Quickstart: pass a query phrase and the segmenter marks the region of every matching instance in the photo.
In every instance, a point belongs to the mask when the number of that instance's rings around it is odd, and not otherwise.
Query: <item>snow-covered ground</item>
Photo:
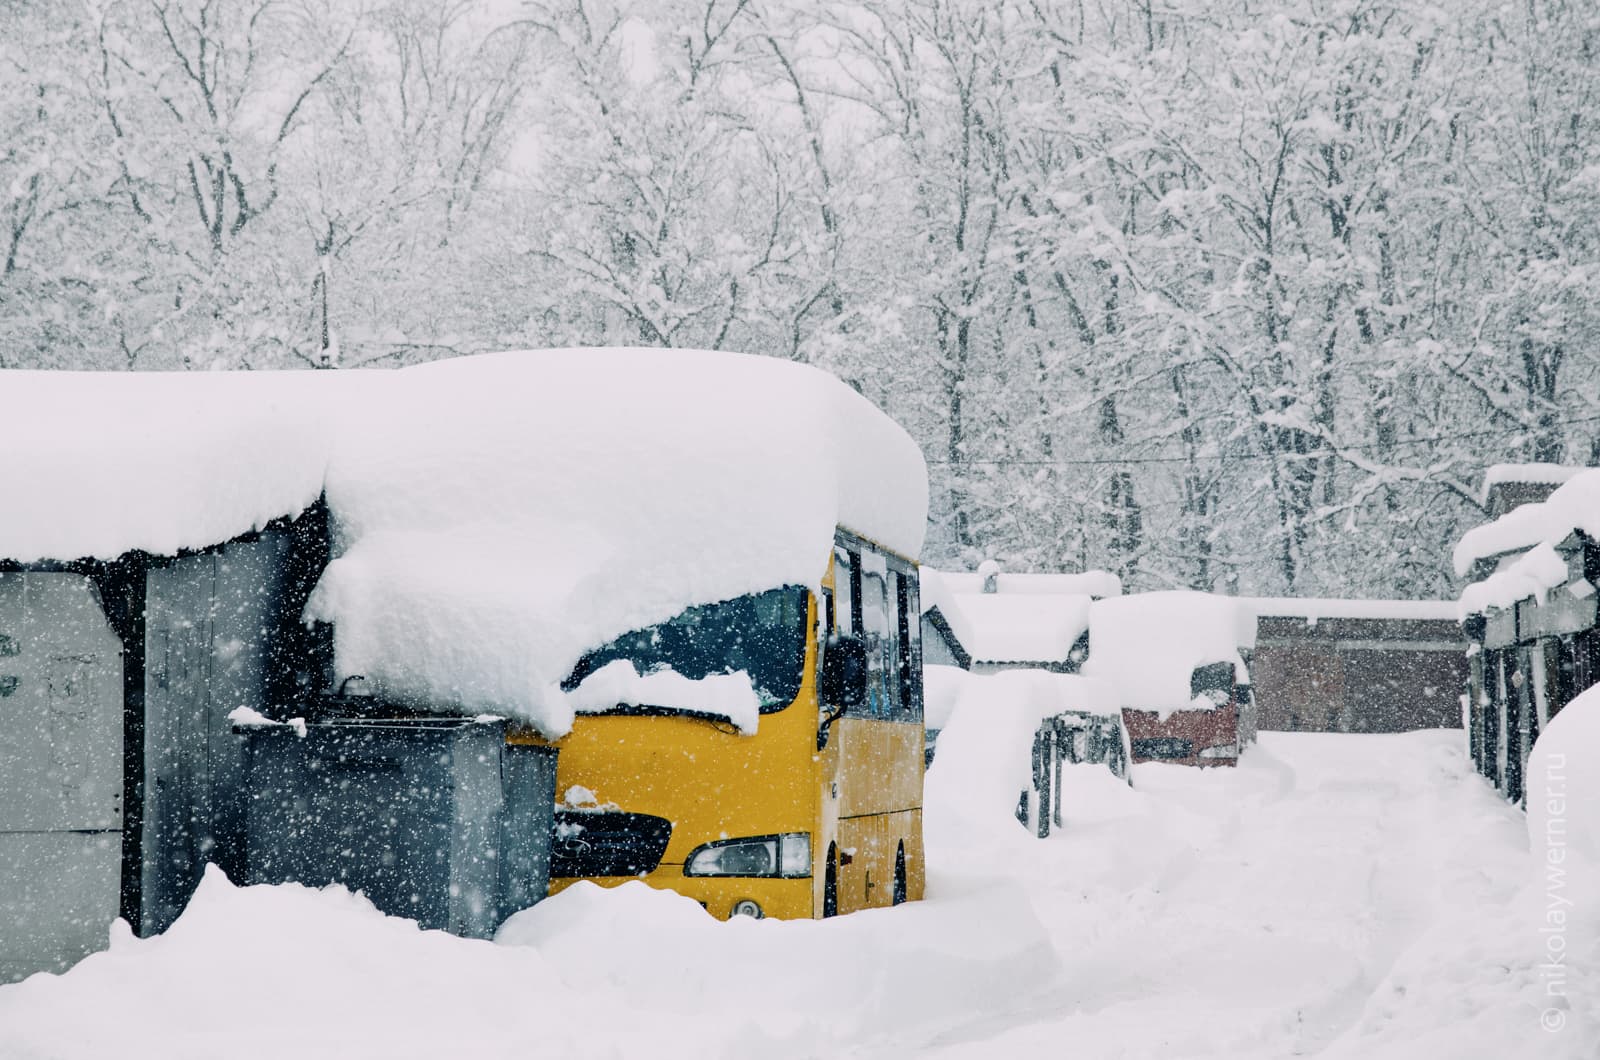
[[[214,872],[173,930],[149,941],[122,934],[70,972],[0,988],[0,1056],[11,1058],[400,1057],[858,1056],[1326,1057],[1595,1057],[1600,1046],[1600,936],[1592,909],[1564,926],[1563,1002],[1547,999],[1549,886],[1530,859],[1525,821],[1471,773],[1457,732],[1389,735],[1264,734],[1236,771],[1137,766],[1131,790],[1097,767],[1075,767],[1067,788],[1067,825],[1045,842],[1029,838],[1005,813],[959,814],[961,778],[934,765],[928,786],[929,901],[821,922],[715,922],[690,901],[635,884],[611,892],[580,885],[512,919],[496,943],[461,940],[378,915],[359,898],[338,890],[234,887]]]

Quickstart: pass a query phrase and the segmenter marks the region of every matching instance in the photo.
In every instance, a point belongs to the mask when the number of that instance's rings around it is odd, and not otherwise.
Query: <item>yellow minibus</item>
[[[582,878],[610,886],[634,879],[685,894],[716,916],[822,917],[922,898],[924,883],[922,820],[924,732],[917,564],[845,528],[837,529],[832,554],[818,557],[820,594],[793,584],[685,610],[665,623],[627,633],[583,656],[564,686],[571,689],[606,664],[625,658],[641,673],[662,667],[692,679],[744,671],[760,697],[760,719],[754,733],[742,733],[721,715],[632,704],[577,717],[570,733],[558,741],[558,804],[550,874],[552,894]],[[528,728],[511,735],[512,742],[546,742]]]

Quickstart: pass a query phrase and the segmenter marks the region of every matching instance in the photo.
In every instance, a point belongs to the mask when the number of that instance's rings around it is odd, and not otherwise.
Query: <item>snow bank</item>
[[[1531,547],[1538,543],[1557,544],[1574,529],[1581,529],[1593,536],[1600,536],[1600,469],[1585,469],[1571,477],[1544,501],[1520,506],[1491,522],[1467,531],[1453,549],[1453,566],[1458,577],[1465,577],[1478,560]]]
[[[968,671],[956,666],[924,664],[924,717],[925,729],[940,730],[946,726],[953,715],[969,681],[979,679]]]
[[[1001,884],[976,894],[817,922],[717,921],[691,900],[635,882],[610,890],[581,883],[508,920],[495,943],[459,938],[384,916],[344,888],[234,887],[213,868],[176,924],[160,937],[141,941],[121,928],[110,950],[87,958],[64,976],[42,975],[0,989],[0,1057],[34,1060],[178,1060],[379,1057],[416,1060],[466,1056],[498,1060],[535,1056],[614,1057],[816,1057],[908,1033],[932,1036],[1033,995],[1058,981],[1063,966],[1022,888]]]
[[[236,888],[213,866],[178,921],[164,935],[138,940],[118,921],[109,950],[88,957],[63,976],[41,974],[0,991],[0,1056],[60,1058],[124,1057],[133,1060],[184,1060],[226,1056],[236,1059],[380,1055],[388,1057],[508,1056],[502,1028],[534,1007],[560,1014],[521,1029],[544,1050],[582,1055],[589,1021],[605,1018],[601,1005],[564,987],[551,964],[532,951],[514,951],[418,928],[414,922],[382,916],[365,899],[338,887],[317,891],[298,886]],[[613,1028],[643,1053],[652,1036]]]
[[[998,831],[1022,831],[1014,816],[1020,792],[1032,789],[1032,740],[1042,720],[1066,711],[1083,711],[1105,715],[1117,715],[1119,708],[1111,688],[1098,680],[1037,670],[1019,669],[983,675],[965,675],[951,715],[941,728],[938,751],[925,780],[925,828],[981,835]],[[1108,769],[1093,767],[1110,777]]]
[[[609,890],[583,881],[508,920],[495,939],[505,949],[531,948],[563,972],[568,984],[578,991],[627,1000],[620,1008],[641,1023],[697,1012],[709,1023],[761,1014],[761,1035],[730,1035],[727,1028],[705,1028],[697,1039],[661,1038],[668,1056],[824,1056],[913,1027],[932,1029],[989,1012],[1057,980],[1062,966],[1021,887],[1002,885],[975,894],[860,912],[827,921],[734,920],[720,924],[693,900],[634,881]]]
[[[243,373],[103,373],[7,371],[0,374],[6,409],[0,419],[0,498],[0,558],[26,563],[45,560],[112,559],[134,549],[164,555],[219,543],[305,509],[319,496],[338,414],[376,373],[279,372]]]
[[[1321,619],[1420,620],[1456,620],[1458,616],[1458,602],[1449,600],[1346,599],[1321,598],[1245,597],[1239,602],[1259,617],[1278,617],[1305,618],[1310,625]]]
[[[1191,676],[1197,667],[1218,663],[1233,663],[1237,680],[1249,680],[1239,649],[1254,647],[1255,615],[1243,600],[1194,592],[1168,591],[1095,601],[1090,613],[1090,654],[1082,673],[1103,680],[1115,688],[1122,707],[1156,711],[1163,717],[1177,710],[1210,708],[1210,700],[1191,696]]]
[[[1536,739],[1527,767],[1527,824],[1531,850],[1542,871],[1544,865],[1580,861],[1595,882],[1600,883],[1600,685],[1584,691],[1564,707]],[[1596,913],[1600,913],[1600,889],[1588,891],[1588,900]]]
[[[838,524],[914,558],[921,550],[927,510],[926,470],[919,448],[899,426],[831,375],[795,362],[707,351],[587,349],[510,353],[427,364],[398,371],[381,399],[352,410],[330,458],[326,485],[338,551],[308,605],[307,617],[334,623],[337,673],[363,674],[378,693],[401,701],[515,715],[558,737],[570,726],[572,705],[554,692],[584,652],[625,633],[668,619],[688,607],[788,584],[817,586]]]

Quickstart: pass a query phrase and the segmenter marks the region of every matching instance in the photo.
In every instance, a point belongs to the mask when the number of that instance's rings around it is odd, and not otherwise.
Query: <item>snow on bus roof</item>
[[[423,704],[444,702],[459,710],[510,712],[557,736],[570,725],[572,704],[557,689],[583,653],[623,633],[665,620],[687,608],[787,584],[818,585],[837,526],[844,526],[914,560],[922,545],[927,509],[927,472],[918,446],[892,419],[832,376],[800,363],[721,352],[597,348],[510,353],[433,363],[400,371],[381,401],[356,409],[337,440],[326,479],[337,553],[313,595],[307,615],[334,623],[336,668],[341,675],[360,673],[384,696]]]
[[[796,362],[719,352],[595,348],[486,355],[387,371],[188,373],[4,372],[8,406],[0,437],[13,457],[0,465],[0,558],[18,561],[110,559],[136,548],[163,555],[212,546],[302,511],[323,494],[333,515],[336,558],[317,587],[307,617],[333,621],[339,674],[363,673],[379,693],[441,709],[512,714],[556,736],[570,723],[571,704],[553,691],[584,651],[690,607],[784,584],[816,585],[838,524],[913,559],[921,552],[927,509],[926,467],[918,447],[896,423],[833,376]]]
[[[1081,671],[1086,675],[1102,679],[1114,686],[1124,707],[1167,712],[1210,706],[1209,701],[1196,701],[1191,693],[1191,675],[1197,667],[1222,662],[1233,663],[1238,680],[1249,680],[1239,649],[1253,647],[1255,616],[1245,600],[1191,591],[1161,591],[1094,601],[1090,611],[1090,654]]]

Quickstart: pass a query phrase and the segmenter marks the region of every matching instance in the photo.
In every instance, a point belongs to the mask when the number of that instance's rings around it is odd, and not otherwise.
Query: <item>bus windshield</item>
[[[712,604],[692,607],[664,623],[622,635],[610,643],[586,654],[563,684],[563,690],[571,691],[591,674],[618,658],[630,660],[641,675],[666,668],[693,680],[742,670],[747,673],[760,699],[762,713],[770,713],[794,701],[800,690],[806,642],[804,625],[806,614],[805,590],[797,586],[788,586]]]

